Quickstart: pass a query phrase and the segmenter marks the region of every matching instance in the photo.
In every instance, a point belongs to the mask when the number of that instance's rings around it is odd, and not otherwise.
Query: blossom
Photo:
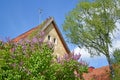
[[[79,60],[81,56],[80,54],[74,54],[73,57],[74,60]]]
[[[47,44],[49,48],[54,48],[54,44],[52,42],[48,41]]]
[[[28,39],[25,40],[26,43],[30,43],[30,40]]]
[[[36,37],[35,36],[32,40],[33,43],[37,43],[38,41]]]
[[[27,46],[26,48],[26,45],[23,45],[22,47],[23,51],[26,50]]]
[[[19,40],[18,44],[22,45],[23,44],[23,40]]]
[[[65,60],[68,61],[70,60],[70,58],[68,54],[65,54],[64,57]]]
[[[39,38],[39,42],[42,43],[44,39],[43,38]]]
[[[87,66],[89,64],[81,59],[79,62],[80,65]]]
[[[40,34],[40,36],[44,36],[45,35],[44,31],[41,31]]]

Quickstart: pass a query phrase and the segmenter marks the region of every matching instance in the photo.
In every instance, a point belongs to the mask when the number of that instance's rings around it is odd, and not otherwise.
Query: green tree
[[[95,55],[100,55],[101,53],[105,55],[109,64],[109,65],[111,72],[112,76],[114,73],[112,66],[110,55],[110,49],[112,46],[112,42],[113,32],[118,29],[117,28],[115,24],[115,23],[119,21],[120,17],[120,0],[101,0],[87,1],[88,0],[80,2],[79,2],[75,8],[70,12],[69,12],[63,25],[63,27],[65,31],[69,41],[74,44],[78,45],[79,47],[83,47],[87,48],[90,54],[94,56]]]
[[[113,51],[113,55],[114,57],[115,63],[119,63],[120,61],[120,49],[116,49]]]

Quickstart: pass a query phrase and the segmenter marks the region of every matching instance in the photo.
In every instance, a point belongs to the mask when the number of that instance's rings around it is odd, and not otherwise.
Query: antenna
[[[39,9],[39,23],[41,23],[42,19],[42,14],[43,10],[41,9]]]

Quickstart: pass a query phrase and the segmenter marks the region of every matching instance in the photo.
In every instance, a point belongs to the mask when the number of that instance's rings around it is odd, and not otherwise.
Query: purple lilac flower
[[[75,54],[73,58],[75,60],[79,60],[79,59],[81,55],[79,54]]]
[[[34,37],[32,40],[33,43],[37,43],[38,42],[37,38]]]
[[[30,40],[28,39],[25,40],[26,43],[30,43]]]
[[[22,47],[23,51],[26,50],[26,45],[23,45]]]
[[[41,31],[40,34],[40,36],[44,36],[45,35],[44,31]]]
[[[19,43],[21,46],[23,44],[23,40],[19,40],[18,44]]]
[[[65,54],[64,57],[65,60],[69,60],[69,58],[68,54]]]
[[[39,42],[42,43],[44,39],[43,38],[39,38]]]
[[[81,59],[79,62],[79,64],[84,66],[88,65],[86,62]]]
[[[71,56],[71,58],[75,60],[79,60],[81,56],[80,52],[79,54],[75,54],[74,51],[72,51]]]
[[[49,48],[53,48],[54,46],[52,42],[48,41],[47,43]]]

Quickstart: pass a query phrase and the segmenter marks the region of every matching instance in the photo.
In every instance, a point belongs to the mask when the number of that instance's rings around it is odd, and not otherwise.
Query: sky
[[[68,0],[0,0],[0,37],[5,38],[3,37],[8,37],[13,38],[30,29],[36,26],[41,22],[43,21],[50,16],[54,17],[57,24],[62,31],[62,29],[61,28],[65,18],[65,14],[67,14],[71,9],[75,7],[75,6],[78,1],[79,0],[70,0],[72,1]],[[42,12],[40,15],[40,10],[42,10]]]
[[[79,1],[80,0],[0,0],[0,39],[4,40],[5,37],[10,37],[11,39],[16,37],[21,34],[38,25],[47,18],[51,16],[54,17],[55,21],[63,35],[64,37],[64,34],[62,28],[62,24],[63,24],[65,19],[65,15],[74,8]],[[68,44],[70,50],[74,50],[77,54],[78,53],[80,52],[83,56],[82,55],[83,60],[86,60],[89,64],[89,66],[99,67],[107,65],[107,62],[104,56],[98,57],[90,58],[90,56],[84,49],[80,49],[76,46],[71,44]],[[120,47],[119,43],[120,45],[120,38],[118,33],[116,33],[117,38],[116,39],[114,42],[114,45],[118,47]],[[41,10],[41,14],[40,12]]]

